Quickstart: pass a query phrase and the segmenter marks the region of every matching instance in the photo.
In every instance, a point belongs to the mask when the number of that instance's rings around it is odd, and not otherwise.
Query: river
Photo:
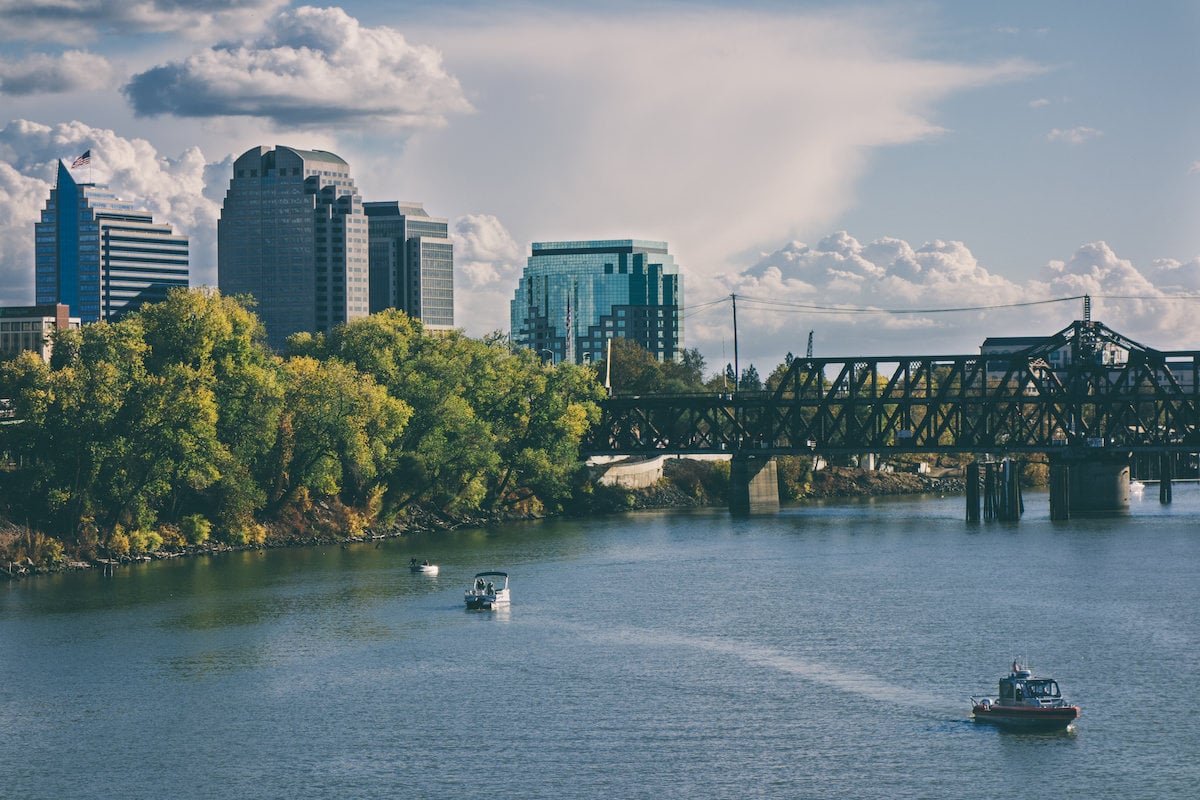
[[[0,796],[14,798],[801,798],[1191,798],[1200,784],[1200,722],[1191,708],[1200,695],[1200,487],[1177,485],[1174,504],[1161,506],[1152,485],[1126,518],[1051,522],[1045,494],[1030,494],[1020,523],[965,524],[961,497],[840,502],[785,509],[777,516],[733,520],[725,511],[650,512],[581,521],[551,521],[355,545],[237,553],[124,567],[111,577],[85,571],[0,584]],[[969,720],[969,695],[992,695],[1015,655],[1055,678],[1083,713],[1074,730],[1056,734],[1007,734]],[[466,612],[461,596],[475,570],[509,570],[514,603],[507,612]],[[413,575],[405,567],[414,555],[441,564],[438,577]]]

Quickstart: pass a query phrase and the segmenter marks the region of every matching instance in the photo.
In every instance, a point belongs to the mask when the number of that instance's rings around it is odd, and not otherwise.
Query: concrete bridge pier
[[[730,468],[730,510],[733,514],[742,515],[777,513],[780,508],[777,465],[773,457],[737,454],[732,457]]]
[[[1130,467],[1126,456],[1094,454],[1086,457],[1052,456],[1050,462],[1050,511],[1052,519],[1068,519],[1074,516],[1103,515],[1128,513],[1130,507],[1129,492]]]

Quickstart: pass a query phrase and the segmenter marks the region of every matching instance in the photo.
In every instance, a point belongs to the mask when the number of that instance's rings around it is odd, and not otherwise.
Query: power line
[[[776,310],[828,314],[921,314],[958,313],[1024,307],[1082,300],[1086,295],[1081,295],[1041,300],[1012,303],[962,307],[911,309],[895,309],[841,305],[833,306],[764,299],[738,294],[740,300]],[[730,298],[726,297],[689,307],[683,316],[689,316],[725,302]],[[1153,299],[1151,298],[1113,298],[1112,299]],[[1093,297],[1109,297],[1093,295]]]

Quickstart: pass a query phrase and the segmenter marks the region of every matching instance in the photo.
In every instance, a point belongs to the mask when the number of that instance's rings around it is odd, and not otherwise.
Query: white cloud
[[[1050,105],[1051,101],[1047,98],[1043,97],[1032,100],[1029,103],[1029,108],[1039,108],[1044,107]]]
[[[447,116],[471,111],[457,79],[445,71],[440,53],[430,47],[410,44],[399,31],[387,27],[367,28],[340,9],[305,6],[279,14],[259,40],[240,45],[224,45],[202,50],[184,59],[137,74],[123,90],[139,115],[168,114],[183,117],[249,116],[269,119],[278,125],[299,128],[337,128],[358,130],[367,125],[400,131],[445,126]]]
[[[190,148],[177,157],[162,156],[147,140],[123,138],[110,130],[95,128],[78,121],[50,126],[17,119],[0,129],[0,304],[31,304],[34,299],[34,241],[33,228],[54,184],[57,159],[70,160],[89,148],[93,154],[92,165],[84,180],[107,184],[117,195],[134,202],[152,213],[156,222],[170,224],[175,231],[189,236],[192,283],[215,285],[215,237],[219,204],[205,196],[206,171],[212,173],[199,148]]]
[[[729,268],[734,255],[807,231],[828,229],[855,200],[855,186],[874,149],[947,135],[931,112],[937,102],[957,92],[1031,75],[1039,68],[1024,62],[969,65],[922,60],[905,55],[904,35],[891,20],[871,20],[866,14],[780,14],[693,8],[668,14],[643,12],[613,18],[545,13],[537,17],[480,17],[467,24],[420,29],[421,37],[436,44],[469,91],[476,115],[456,118],[447,130],[414,136],[402,154],[401,171],[409,179],[453,197],[471,197],[474,208],[505,209],[505,221],[519,241],[614,238],[667,240],[680,262],[711,276]]]
[[[288,0],[118,0],[0,0],[0,40],[76,42],[94,41],[99,35],[172,32],[194,37],[207,37],[231,30],[255,29],[276,10],[288,4]]]
[[[456,325],[473,335],[484,335],[493,331],[509,329],[509,306],[524,265],[524,252],[498,219],[489,215],[468,215],[455,220],[450,236],[454,242]]]
[[[1068,260],[1048,262],[1042,275],[1020,284],[985,269],[964,243],[936,241],[915,248],[901,239],[885,238],[863,245],[845,232],[838,232],[811,246],[795,241],[765,255],[743,272],[716,283],[684,277],[689,306],[737,293],[741,367],[754,362],[762,374],[781,362],[786,352],[803,353],[808,329],[814,330],[818,356],[949,354],[976,352],[984,337],[997,335],[1052,334],[1080,317],[1082,305],[1077,296],[1091,295],[1093,318],[1148,346],[1170,349],[1200,347],[1200,334],[1190,322],[1200,301],[1200,257],[1186,263],[1161,258],[1141,270],[1115,254],[1104,241],[1082,245]],[[699,348],[717,368],[733,355],[729,304],[721,304],[687,318],[685,346]],[[1062,302],[1022,305],[1059,298]]]
[[[82,51],[67,51],[59,56],[37,53],[16,61],[0,59],[0,94],[13,96],[62,93],[83,89],[96,90],[112,87],[114,72],[108,60],[101,56]]]
[[[1082,126],[1066,129],[1053,128],[1047,135],[1048,141],[1055,142],[1064,142],[1071,145],[1078,145],[1103,135],[1102,131],[1093,128]]]

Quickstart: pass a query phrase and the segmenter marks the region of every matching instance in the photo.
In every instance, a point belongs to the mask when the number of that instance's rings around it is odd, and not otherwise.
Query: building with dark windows
[[[118,198],[104,186],[77,182],[66,165],[60,160],[56,184],[35,227],[36,304],[41,305],[63,303],[69,307],[71,315],[87,322],[114,319],[146,303],[162,301],[171,289],[189,285],[188,237],[174,234],[169,225],[155,223],[150,213]]]
[[[71,316],[67,305],[60,303],[35,306],[14,306],[0,307],[0,360],[7,360],[25,351],[36,351],[44,361],[49,361],[52,351],[51,335],[57,330],[80,327],[80,317]]]
[[[370,309],[373,313],[394,307],[419,320],[430,330],[448,330],[454,328],[453,245],[449,238],[447,220],[430,217],[419,203],[389,201],[363,203],[368,222],[370,245]]]
[[[679,311],[682,304],[681,276],[665,242],[634,240],[535,242],[510,308],[512,342],[553,356],[554,362],[583,363],[605,359],[608,340],[622,337],[636,342],[661,361],[676,360],[682,349],[682,324]]]
[[[361,198],[352,179],[348,163],[332,153],[278,146],[252,148],[236,160],[218,224],[218,286],[224,294],[251,294],[257,301],[256,311],[265,326],[270,345],[281,350],[290,335],[297,332],[328,332],[338,325],[369,314],[368,225]]]

